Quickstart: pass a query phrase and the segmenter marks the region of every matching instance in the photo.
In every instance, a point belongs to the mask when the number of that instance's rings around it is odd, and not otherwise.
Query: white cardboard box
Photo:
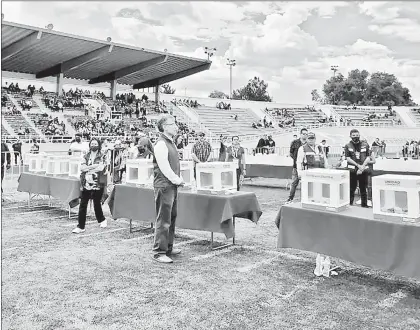
[[[71,177],[80,178],[81,170],[81,166],[83,159],[82,155],[71,155],[69,161],[69,177]]]
[[[212,192],[229,191],[237,191],[237,183],[236,170],[238,166],[237,162],[207,162],[205,163],[198,163],[196,167],[197,191],[208,191]]]
[[[387,219],[411,222],[420,222],[420,176],[402,175],[394,175],[388,174],[377,176],[372,178],[372,190],[373,212],[375,219]]]
[[[301,172],[301,200],[303,208],[307,208],[338,212],[347,209],[350,203],[350,173],[346,170],[341,170],[316,168],[314,169],[309,169]]]
[[[46,173],[47,175],[60,176],[67,176],[69,173],[69,165],[70,157],[67,155],[49,155],[47,159],[47,164]]]
[[[143,185],[152,185],[154,179],[153,164],[153,160],[149,159],[127,159],[126,164],[126,183],[130,184]]]
[[[43,152],[38,154],[33,154],[31,153],[27,156],[29,168],[28,167],[29,172],[45,172],[47,167],[47,161],[48,155]]]
[[[193,161],[180,161],[180,175],[184,182],[185,182],[186,186],[190,186],[192,183],[194,179],[194,165]]]

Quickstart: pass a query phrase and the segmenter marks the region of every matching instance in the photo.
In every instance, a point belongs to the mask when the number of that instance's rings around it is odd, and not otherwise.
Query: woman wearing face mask
[[[82,190],[78,218],[78,226],[71,232],[78,234],[85,231],[86,216],[88,203],[90,199],[92,199],[96,218],[101,228],[107,227],[107,222],[103,213],[101,204],[101,200],[106,184],[105,165],[105,157],[101,150],[101,145],[100,140],[93,138],[89,144],[89,151],[83,158],[81,166],[81,188]]]
[[[238,163],[238,167],[236,171],[237,173],[237,191],[239,191],[244,177],[246,174],[245,152],[244,148],[240,145],[239,137],[237,136],[233,136],[232,139],[232,145],[227,148],[226,153],[226,161],[229,162],[236,162]]]
[[[183,136],[181,134],[176,136],[175,135],[174,142],[176,147],[178,151],[179,156],[179,160],[183,160],[183,156],[184,146]]]

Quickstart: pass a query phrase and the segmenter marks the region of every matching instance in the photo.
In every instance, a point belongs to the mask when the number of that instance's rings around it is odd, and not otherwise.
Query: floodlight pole
[[[236,64],[236,60],[230,59],[228,57],[227,62],[227,64],[230,68],[230,99],[232,99],[232,66],[233,68]]]
[[[333,71],[333,77],[335,81],[335,75],[338,70],[338,66],[336,65],[332,65],[330,69]],[[335,106],[335,95],[333,92],[333,103]]]

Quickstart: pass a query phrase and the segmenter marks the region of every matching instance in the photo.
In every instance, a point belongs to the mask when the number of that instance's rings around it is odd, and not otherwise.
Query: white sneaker
[[[99,224],[100,228],[106,228],[107,226],[107,220],[106,219]]]
[[[85,232],[85,229],[82,229],[78,227],[77,227],[71,232],[77,234]]]

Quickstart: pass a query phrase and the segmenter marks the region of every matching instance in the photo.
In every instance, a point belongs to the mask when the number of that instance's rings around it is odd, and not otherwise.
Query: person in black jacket
[[[350,132],[351,141],[345,145],[345,154],[350,172],[350,205],[353,205],[357,183],[359,187],[361,199],[361,206],[368,208],[367,198],[368,175],[370,171],[368,164],[371,160],[371,153],[369,145],[366,141],[360,141],[360,132],[356,129],[352,129]]]
[[[4,166],[5,162],[7,162],[6,167],[8,169],[10,169],[11,165],[11,156],[10,151],[6,143],[2,142],[1,145],[1,182],[3,181],[4,175]],[[3,193],[3,188],[1,188],[1,192]]]

